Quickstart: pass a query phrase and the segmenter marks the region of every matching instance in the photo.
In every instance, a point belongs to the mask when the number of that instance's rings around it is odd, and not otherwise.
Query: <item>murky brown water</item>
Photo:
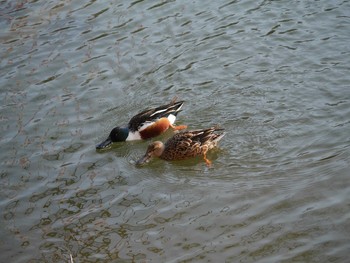
[[[69,262],[71,255],[75,262],[347,262],[350,249],[350,183],[349,179],[350,117],[350,5],[349,1],[109,1],[22,1],[0,2],[1,49],[1,110],[0,233],[1,262]],[[214,163],[210,169],[199,159],[172,163],[156,160],[141,168],[135,167],[135,160],[143,154],[149,142],[119,143],[111,150],[100,153],[95,152],[95,144],[102,140],[115,124],[124,125],[136,113],[148,106],[156,106],[171,100],[176,95],[187,102],[179,115],[178,123],[201,129],[218,123],[228,131],[219,148],[207,155]],[[172,133],[168,132],[157,139],[166,140]]]

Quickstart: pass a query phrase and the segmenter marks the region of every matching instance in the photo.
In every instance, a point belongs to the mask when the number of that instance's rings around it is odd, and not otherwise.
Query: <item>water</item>
[[[54,1],[2,1],[0,14],[1,34],[1,158],[0,189],[1,257],[3,262],[70,262],[70,256],[76,262],[347,262],[350,245],[350,186],[349,182],[350,124],[350,45],[350,1],[98,1]],[[135,162],[144,152],[149,142],[117,143],[112,150],[99,153],[95,151],[95,144],[103,140],[115,124],[123,125],[140,110],[170,101],[175,95],[186,101],[177,124],[186,124],[193,128],[205,128],[219,123],[227,132],[219,147],[207,156],[214,163],[209,169],[200,158],[172,163],[156,160],[141,168],[134,167]],[[172,133],[168,132],[156,139],[166,140]]]

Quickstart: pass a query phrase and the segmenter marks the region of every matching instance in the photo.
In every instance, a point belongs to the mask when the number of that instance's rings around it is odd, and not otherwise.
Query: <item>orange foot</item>
[[[176,131],[184,129],[188,128],[187,127],[187,125],[181,125],[177,126],[171,125],[169,126]]]
[[[212,162],[208,159],[207,160],[206,155],[205,153],[203,157],[204,159],[204,160],[209,168],[210,167],[211,167]]]

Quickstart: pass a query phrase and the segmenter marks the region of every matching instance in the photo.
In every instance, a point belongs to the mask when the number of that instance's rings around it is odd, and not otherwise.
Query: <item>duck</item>
[[[145,155],[136,162],[136,165],[142,165],[148,162],[154,157],[158,157],[161,159],[168,161],[182,160],[187,159],[193,157],[202,155],[204,160],[208,167],[212,166],[211,165],[211,161],[206,157],[208,151],[212,149],[217,146],[218,142],[222,139],[226,132],[220,132],[224,130],[223,128],[215,127],[211,127],[206,129],[201,129],[186,131],[182,131],[177,133],[172,137],[164,144],[164,143],[160,141],[156,141],[150,144],[147,149]]]
[[[155,137],[163,133],[170,128],[176,131],[186,129],[188,125],[182,125],[176,126],[174,125],[177,115],[180,111],[185,101],[176,101],[177,99],[175,96],[170,103],[155,108],[147,109],[139,113],[131,118],[127,126],[128,127],[114,127],[110,132],[108,137],[102,142],[96,145],[96,150],[105,149],[111,147],[112,143],[117,142],[129,141],[138,140],[145,140],[150,138]]]

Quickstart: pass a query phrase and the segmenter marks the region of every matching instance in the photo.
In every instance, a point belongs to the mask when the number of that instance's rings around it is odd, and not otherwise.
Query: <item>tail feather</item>
[[[212,141],[216,143],[218,142],[225,136],[226,132],[224,132],[220,134],[216,134],[219,135]]]
[[[194,140],[198,141],[202,143],[211,142],[217,142],[226,134],[224,133],[214,133],[217,131],[223,131],[224,129],[217,126],[215,126],[210,128],[201,130],[196,130],[188,131],[193,134],[192,140]]]
[[[177,116],[177,115],[181,110],[182,107],[184,103],[184,101],[178,101],[180,102],[176,102],[173,106],[169,107],[169,111],[170,110],[172,111],[168,113],[171,113],[176,116]]]

